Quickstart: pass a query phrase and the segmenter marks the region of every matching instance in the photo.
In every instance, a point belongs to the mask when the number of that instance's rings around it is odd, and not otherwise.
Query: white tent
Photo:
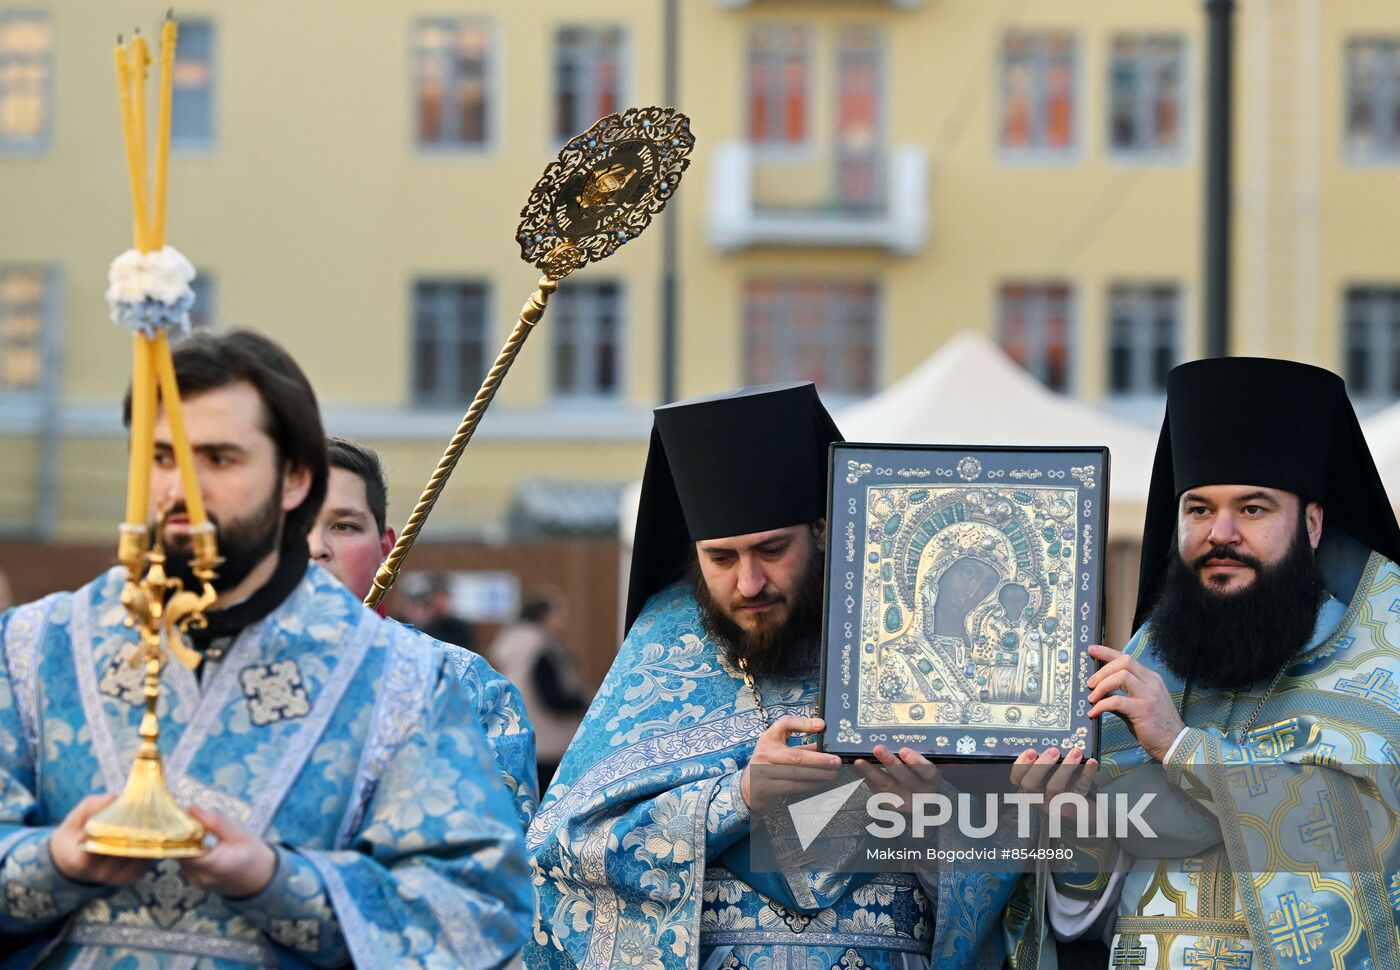
[[[954,337],[907,376],[871,398],[840,411],[834,416],[847,441],[974,445],[1101,445],[1110,448],[1109,538],[1140,539],[1157,433],[1111,416],[1074,399],[1051,392],[1011,360],[984,335],[965,332]]]

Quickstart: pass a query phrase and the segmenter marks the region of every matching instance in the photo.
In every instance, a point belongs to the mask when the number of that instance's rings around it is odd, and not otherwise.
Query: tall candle
[[[154,347],[162,400],[170,426],[173,448],[184,486],[185,502],[191,529],[205,525],[207,517],[200,489],[191,446],[184,424],[176,375],[174,370],[166,333],[162,330],[157,337]]]
[[[173,78],[178,29],[174,17],[167,17],[162,28],[158,120],[151,243],[153,249],[161,249],[165,240],[166,211],[173,91]]]
[[[146,206],[148,169],[147,162],[147,142],[146,83],[150,61],[149,50],[145,39],[137,30],[131,42],[132,72],[132,121],[135,143],[135,161],[141,192],[140,211],[146,230],[137,248],[144,252],[150,251],[154,248],[151,243],[150,226],[146,219],[148,210]]]
[[[152,365],[153,342],[137,332],[133,337],[133,371],[131,405],[129,466],[126,523],[143,527],[148,523],[151,467],[153,462],[154,438],[155,377]]]
[[[133,246],[139,250],[143,248],[147,237],[146,206],[143,169],[138,166],[132,100],[132,72],[126,48],[119,40],[115,53],[115,60],[125,149],[127,160],[134,215],[133,230]]]

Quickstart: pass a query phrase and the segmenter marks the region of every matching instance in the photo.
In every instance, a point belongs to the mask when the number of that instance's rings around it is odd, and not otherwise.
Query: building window
[[[488,312],[488,289],[486,283],[460,280],[418,280],[413,288],[414,318],[413,391],[415,403],[420,406],[458,406],[473,399],[486,372],[486,344]]]
[[[209,329],[216,324],[216,284],[213,276],[200,269],[191,285],[195,299],[190,311],[191,330]]]
[[[620,348],[622,332],[622,290],[619,282],[578,282],[559,290],[551,300],[552,356],[553,368],[551,385],[554,395],[566,397],[616,397],[620,390]]]
[[[414,28],[413,39],[416,140],[420,147],[441,148],[482,147],[488,143],[494,122],[488,92],[492,67],[490,30],[484,24],[449,20],[420,21]]]
[[[1160,157],[1179,155],[1183,144],[1182,135],[1184,44],[1180,38],[1155,36],[1121,36],[1113,39],[1109,72],[1109,146],[1114,153],[1132,156]]]
[[[1076,133],[1076,48],[1073,36],[1067,33],[1013,31],[1004,39],[1001,66],[1001,108],[1000,141],[1003,149],[1013,153],[1044,154],[1068,153],[1074,149]]]
[[[180,21],[176,59],[174,67],[171,115],[171,148],[207,149],[213,142],[214,51],[214,25],[204,20]]]
[[[1052,390],[1067,391],[1070,379],[1070,333],[1071,289],[1066,283],[1013,283],[1002,286],[999,295],[999,343],[1008,355]]]
[[[1108,381],[1110,394],[1117,396],[1156,396],[1165,394],[1167,372],[1177,363],[1180,326],[1180,291],[1176,285],[1120,285],[1110,288],[1108,304],[1109,320]]]
[[[1350,393],[1359,398],[1389,400],[1400,396],[1400,287],[1352,287],[1347,290],[1345,312],[1346,380]]]
[[[0,267],[0,395],[38,392],[44,384],[43,337],[51,310],[48,274],[44,269],[31,267]]]
[[[36,152],[48,149],[52,122],[52,28],[48,15],[36,12],[0,12],[0,151]]]
[[[1352,157],[1358,160],[1400,160],[1400,39],[1363,38],[1350,41],[1347,46],[1347,146]]]
[[[814,280],[753,280],[747,284],[744,295],[746,383],[754,384],[798,380],[812,380],[825,394],[863,397],[876,389],[876,336],[879,292],[875,283],[866,281],[837,282]]]
[[[748,86],[749,139],[755,146],[796,147],[806,143],[810,65],[809,34],[806,28],[795,25],[763,25],[754,28],[750,35]]]
[[[559,29],[556,44],[555,136],[562,142],[585,130],[600,118],[619,110],[623,100],[622,68],[624,33],[621,27],[586,27],[572,26]]]
[[[876,29],[853,25],[842,30],[838,38],[836,145],[837,197],[842,207],[850,209],[873,209],[882,205],[885,160],[883,156],[883,37]]]

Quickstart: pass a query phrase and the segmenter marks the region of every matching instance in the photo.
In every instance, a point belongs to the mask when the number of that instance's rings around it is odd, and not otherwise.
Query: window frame
[[[1341,140],[1342,156],[1346,163],[1358,167],[1393,167],[1400,164],[1400,34],[1369,33],[1349,35],[1344,39],[1341,66],[1343,74],[1341,88]],[[1390,87],[1391,142],[1389,146],[1379,150],[1359,148],[1354,142],[1351,127],[1352,108],[1354,103],[1352,86],[1354,49],[1362,44],[1380,45],[1389,49],[1390,62],[1396,65]],[[1375,106],[1377,119],[1385,115],[1383,104]]]
[[[424,157],[483,157],[495,154],[503,143],[506,120],[501,92],[505,58],[504,33],[494,21],[482,16],[441,14],[419,16],[409,22],[407,36],[407,119],[409,144],[414,154]],[[479,27],[485,35],[485,63],[482,74],[485,86],[483,136],[480,142],[426,142],[421,139],[419,129],[419,84],[420,80],[418,31],[428,25],[450,25],[455,31],[468,27]]]
[[[1152,167],[1182,167],[1192,160],[1194,145],[1193,133],[1194,79],[1191,40],[1185,34],[1166,31],[1120,31],[1108,37],[1108,52],[1105,70],[1103,134],[1105,155],[1112,162],[1121,165]],[[1178,45],[1179,75],[1177,90],[1178,104],[1177,141],[1171,148],[1124,148],[1113,145],[1113,93],[1114,43],[1121,39],[1131,39],[1139,42],[1172,41]]]
[[[35,337],[40,372],[38,382],[32,387],[12,387],[0,380],[0,402],[8,408],[38,407],[53,396],[58,386],[63,324],[60,268],[56,264],[27,261],[0,261],[0,277],[12,272],[38,273],[40,286],[39,309],[39,331]],[[0,332],[0,360],[4,356],[6,341]],[[4,322],[4,315],[0,312],[0,328]]]
[[[617,82],[616,112],[622,112],[630,103],[630,94],[635,73],[632,61],[632,45],[629,24],[624,21],[610,22],[586,22],[575,21],[556,24],[552,54],[553,75],[550,94],[551,138],[552,145],[559,146],[585,130],[602,116],[596,116],[588,119],[580,126],[566,134],[561,134],[559,130],[559,71],[561,66],[562,38],[564,32],[571,30],[584,30],[596,33],[606,31],[617,31],[619,38],[616,54]]]
[[[57,29],[54,16],[48,10],[26,7],[17,7],[9,10],[0,10],[0,28],[8,21],[32,19],[45,22],[49,29],[49,46],[42,56],[46,68],[42,85],[43,125],[41,133],[31,139],[21,139],[8,135],[0,128],[0,157],[31,157],[45,155],[52,148],[55,126],[56,106],[55,102],[56,38]],[[12,56],[0,51],[0,69]]]
[[[1011,28],[1002,32],[996,57],[992,59],[993,83],[997,106],[993,122],[993,136],[996,156],[1002,164],[1023,167],[1062,167],[1078,163],[1083,155],[1086,129],[1085,110],[1087,91],[1085,46],[1078,32],[1070,27]],[[1065,37],[1070,44],[1071,130],[1068,144],[1061,149],[1034,145],[1023,147],[1006,145],[1004,138],[1008,102],[1007,77],[1007,45],[1017,34],[1040,38]]]
[[[218,143],[218,93],[219,89],[218,32],[216,20],[212,17],[193,17],[181,20],[179,29],[182,36],[192,26],[197,24],[207,28],[209,35],[208,63],[210,76],[208,84],[208,133],[205,137],[179,136],[175,130],[172,104],[171,154],[196,156],[207,155],[216,150]],[[180,46],[177,42],[177,68],[179,61]]]
[[[814,133],[817,47],[812,24],[793,21],[764,21],[749,24],[744,52],[742,99],[743,103],[744,141],[759,159],[781,161],[805,161],[813,158],[818,142]],[[754,123],[754,89],[755,39],[760,31],[776,30],[795,32],[801,36],[804,67],[802,99],[802,139],[797,141],[757,141],[753,139]]]
[[[833,159],[830,196],[842,210],[861,212],[880,212],[889,206],[888,172],[890,163],[889,126],[889,57],[887,32],[875,22],[851,22],[838,25],[834,39],[832,140]],[[872,140],[873,185],[872,200],[867,204],[854,204],[848,200],[841,183],[843,164],[847,157],[841,141],[842,133],[840,116],[845,59],[850,52],[846,43],[848,33],[858,30],[869,32],[876,41],[872,49],[876,73],[874,98],[875,102],[874,134]]]
[[[1386,281],[1352,281],[1343,286],[1342,294],[1340,344],[1343,376],[1350,394],[1359,404],[1375,406],[1385,405],[1400,399],[1400,280]],[[1365,293],[1372,302],[1379,295],[1386,294],[1393,309],[1389,319],[1378,320],[1379,310],[1371,309],[1368,313],[1368,326],[1373,334],[1379,332],[1379,339],[1369,343],[1361,349],[1367,358],[1380,362],[1380,371],[1369,376],[1370,389],[1357,388],[1351,363],[1353,347],[1351,324],[1353,318],[1352,299]]]
[[[818,290],[817,301],[829,309],[838,298],[848,302],[848,294],[835,292],[835,288],[866,287],[869,292],[870,333],[868,350],[869,362],[869,386],[864,388],[825,386],[820,388],[824,400],[834,405],[864,400],[879,391],[885,366],[883,357],[886,303],[883,281],[877,276],[828,278],[807,275],[761,274],[745,277],[740,290],[741,307],[740,370],[745,384],[809,380],[794,368],[787,374],[776,364],[785,355],[791,357],[796,351],[794,337],[800,332],[794,315],[801,289],[810,286]],[[758,285],[771,286],[773,306],[788,310],[787,317],[778,325],[788,332],[769,334],[770,353],[774,358],[773,374],[758,376],[750,369],[756,355],[753,316],[757,305],[751,290]],[[849,336],[834,347],[831,341],[854,316],[848,313],[839,322],[829,312],[823,316],[821,331],[824,338],[823,354],[825,362],[841,362],[849,358],[853,344]]]
[[[1104,397],[1113,402],[1154,401],[1165,398],[1165,374],[1161,388],[1151,387],[1152,366],[1149,358],[1157,349],[1153,335],[1130,342],[1129,349],[1133,355],[1129,363],[1131,386],[1126,390],[1115,389],[1113,385],[1114,320],[1113,309],[1115,293],[1126,290],[1139,305],[1134,308],[1135,326],[1151,320],[1153,291],[1169,290],[1172,294],[1174,314],[1171,331],[1172,347],[1172,361],[1167,370],[1186,359],[1184,352],[1185,326],[1185,288],[1179,280],[1165,279],[1125,279],[1111,280],[1105,290],[1104,311]],[[1140,360],[1137,354],[1146,354],[1149,360]]]
[[[456,410],[471,403],[482,379],[489,371],[494,359],[493,346],[495,311],[495,289],[491,278],[485,274],[471,276],[442,273],[424,273],[410,277],[408,289],[409,314],[407,375],[408,399],[411,407],[418,411]],[[423,286],[457,289],[465,286],[480,287],[481,317],[480,326],[481,358],[481,373],[473,385],[463,386],[459,367],[461,338],[458,334],[451,348],[444,348],[441,339],[434,341],[434,354],[450,364],[451,374],[456,378],[457,386],[450,394],[441,387],[431,397],[426,395],[418,383],[421,339],[419,329],[419,293]],[[440,368],[435,370],[435,378],[443,385],[449,384]],[[441,334],[442,321],[435,319],[435,325]]]
[[[996,283],[995,297],[996,345],[1030,376],[1050,392],[1070,396],[1077,395],[1082,366],[1077,348],[1080,344],[1081,327],[1080,322],[1081,303],[1077,285],[1068,277],[1035,277],[1031,278],[1003,278]],[[1030,355],[1027,363],[1016,361],[1006,349],[1005,321],[1006,317],[1006,291],[1010,286],[1040,292],[1042,301],[1051,288],[1062,288],[1065,292],[1065,350],[1064,387],[1052,387],[1030,364],[1035,358]],[[1040,350],[1043,358],[1048,344]]]
[[[553,299],[551,314],[555,321],[550,327],[549,352],[546,373],[546,390],[550,401],[557,403],[612,406],[626,400],[628,355],[626,338],[629,327],[629,287],[624,277],[603,277],[575,283],[562,292],[567,293],[566,301],[583,299],[591,286],[594,292],[587,297],[592,301],[598,301],[597,291],[610,285],[616,295],[613,372],[615,376],[614,387],[603,392],[595,389],[577,390],[561,390],[557,357],[564,332],[560,317],[559,293]],[[586,373],[596,359],[580,362],[585,355],[581,353],[575,322],[574,349],[580,373]],[[598,344],[596,337],[598,317],[585,318],[590,331],[589,351],[596,351]]]

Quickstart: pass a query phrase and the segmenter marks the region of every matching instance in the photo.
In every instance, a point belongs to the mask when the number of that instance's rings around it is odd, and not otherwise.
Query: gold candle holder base
[[[86,851],[111,856],[158,859],[198,857],[203,854],[204,827],[176,805],[165,783],[161,756],[154,744],[143,743],[122,795],[114,802],[93,816],[86,824],[87,838],[83,846]]]

